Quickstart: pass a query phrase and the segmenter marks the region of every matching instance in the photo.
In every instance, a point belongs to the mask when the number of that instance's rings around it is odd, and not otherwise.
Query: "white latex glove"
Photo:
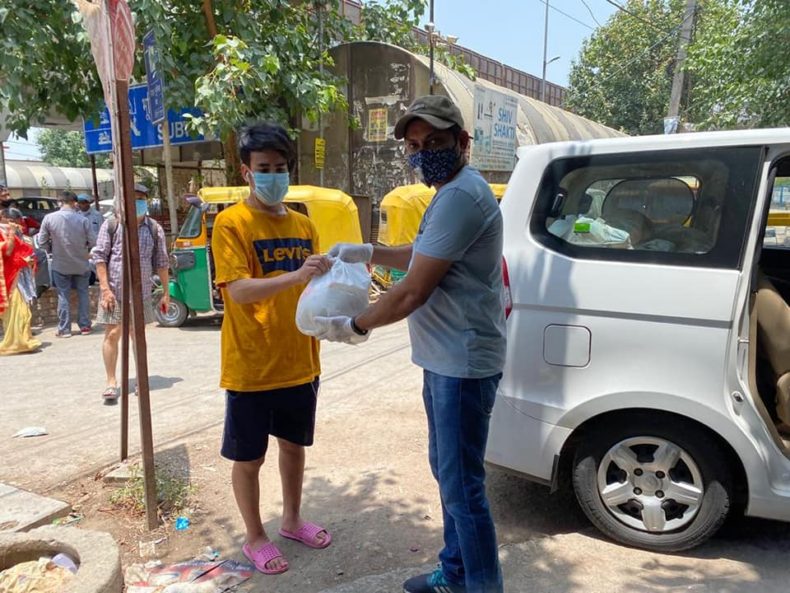
[[[331,248],[328,254],[331,257],[337,258],[347,263],[369,263],[373,255],[374,248],[372,244],[368,243],[363,244],[343,243],[338,243]]]
[[[318,316],[314,320],[315,325],[321,328],[315,337],[321,340],[326,340],[334,342],[341,342],[354,345],[365,342],[370,337],[370,330],[363,335],[358,334],[352,327],[352,318],[347,316],[323,317]]]

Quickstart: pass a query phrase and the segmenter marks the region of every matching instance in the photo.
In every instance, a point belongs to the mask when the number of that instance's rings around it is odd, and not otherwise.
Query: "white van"
[[[783,228],[766,230],[772,198],[790,187],[790,128],[554,143],[523,148],[502,202],[508,310],[508,357],[492,419],[486,457],[489,464],[515,471],[555,488],[569,479],[586,516],[605,534],[625,544],[659,551],[678,551],[701,544],[719,528],[731,510],[769,519],[790,520],[790,307],[790,240]]]

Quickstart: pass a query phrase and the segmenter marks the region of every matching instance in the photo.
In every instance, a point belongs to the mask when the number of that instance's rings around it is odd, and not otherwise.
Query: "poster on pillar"
[[[146,84],[130,87],[128,95],[132,150],[163,147],[163,122],[157,125],[153,122],[148,100],[148,89]],[[92,118],[84,120],[83,127],[85,137],[86,153],[91,154],[112,152],[112,128],[109,110],[105,106],[95,122]],[[201,110],[194,108],[184,108],[176,110],[169,108],[167,116],[170,132],[170,141],[172,145],[200,142],[206,139],[203,135],[191,135],[187,128],[187,114],[198,116],[202,115]]]
[[[471,165],[479,170],[488,171],[510,171],[514,170],[517,144],[516,136],[518,107],[517,98],[476,84],[475,95]]]
[[[386,142],[388,139],[388,110],[385,106],[384,108],[374,108],[369,110],[368,115],[368,123],[367,138],[368,142]]]

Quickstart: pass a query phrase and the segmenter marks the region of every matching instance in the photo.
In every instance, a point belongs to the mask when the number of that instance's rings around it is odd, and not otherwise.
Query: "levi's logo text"
[[[312,241],[308,239],[286,238],[278,238],[276,239],[265,239],[254,241],[253,245],[264,275],[277,271],[289,272],[298,270],[304,262],[313,252]]]

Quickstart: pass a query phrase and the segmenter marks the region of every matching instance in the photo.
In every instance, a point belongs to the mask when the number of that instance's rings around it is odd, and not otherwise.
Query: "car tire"
[[[185,304],[178,300],[171,298],[167,311],[163,313],[157,303],[156,310],[156,317],[159,324],[165,327],[179,327],[183,325],[189,314],[189,310]]]
[[[727,519],[732,499],[732,476],[724,452],[704,429],[685,421],[637,417],[630,421],[611,426],[581,443],[574,456],[572,478],[574,491],[581,508],[592,523],[608,537],[626,545],[659,552],[677,552],[699,546],[715,533]]]

